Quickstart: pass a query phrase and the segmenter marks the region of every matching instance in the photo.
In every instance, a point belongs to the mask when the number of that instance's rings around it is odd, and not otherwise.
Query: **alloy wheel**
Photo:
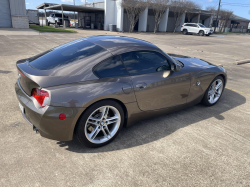
[[[223,90],[223,83],[221,79],[218,79],[214,81],[210,87],[208,93],[208,102],[211,104],[213,104],[217,102],[221,95]]]
[[[87,139],[91,142],[96,144],[100,144],[105,142],[109,140],[115,135],[118,130],[120,126],[121,121],[121,117],[119,112],[115,107],[111,106],[102,106],[91,113],[91,114],[88,118],[85,125],[85,135]]]

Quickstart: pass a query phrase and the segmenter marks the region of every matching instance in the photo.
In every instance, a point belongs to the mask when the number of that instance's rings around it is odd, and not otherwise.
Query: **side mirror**
[[[171,68],[172,71],[177,72],[175,71],[180,71],[181,70],[181,66],[178,65],[174,63],[172,63]]]

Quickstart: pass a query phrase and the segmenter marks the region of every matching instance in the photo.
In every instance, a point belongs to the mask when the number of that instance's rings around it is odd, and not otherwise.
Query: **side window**
[[[114,77],[128,76],[127,72],[119,56],[117,56],[107,59],[100,63],[96,66],[95,66],[93,70],[94,72],[99,78]]]
[[[122,54],[121,56],[124,63],[130,75],[135,75],[144,74],[153,73],[161,71],[170,70],[170,66],[168,62],[167,61],[166,57],[165,57],[159,53],[151,51],[133,51],[135,52],[130,52]]]

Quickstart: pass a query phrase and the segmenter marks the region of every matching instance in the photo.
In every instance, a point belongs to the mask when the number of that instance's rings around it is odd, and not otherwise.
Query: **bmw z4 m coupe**
[[[82,38],[52,49],[33,57],[17,61],[17,67],[19,75],[15,88],[17,97],[22,114],[29,124],[44,137],[60,141],[71,141],[75,135],[81,143],[89,147],[99,147],[110,143],[118,134],[124,126],[128,126],[139,120],[171,112],[200,103],[211,106],[218,102],[223,92],[227,79],[227,75],[224,68],[199,59],[178,55],[167,54],[151,43],[137,39],[127,37],[106,35]]]

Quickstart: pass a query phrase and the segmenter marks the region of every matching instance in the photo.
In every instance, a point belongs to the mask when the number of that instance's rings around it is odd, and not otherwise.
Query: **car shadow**
[[[61,147],[64,147],[66,150],[79,153],[91,153],[106,152],[120,150],[134,147],[146,144],[151,142],[156,141],[169,135],[173,133],[179,129],[186,127],[190,125],[213,117],[219,120],[225,120],[223,113],[243,104],[246,103],[246,98],[238,93],[228,89],[225,89],[223,94],[219,102],[215,105],[211,107],[207,107],[200,104],[181,110],[177,112],[146,120],[137,123],[127,128],[123,128],[121,132],[114,141],[107,145],[99,148],[89,148],[82,145],[75,139],[71,141],[60,141],[56,143]]]

